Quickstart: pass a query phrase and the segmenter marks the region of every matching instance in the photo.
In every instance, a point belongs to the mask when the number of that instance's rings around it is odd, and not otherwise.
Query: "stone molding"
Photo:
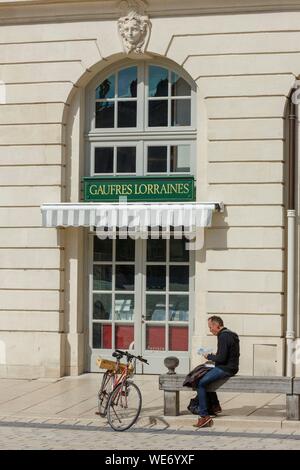
[[[0,0],[0,24],[22,24],[53,22],[78,21],[92,21],[106,19],[119,19],[120,13],[118,8],[119,2],[112,0]],[[151,18],[158,17],[179,16],[209,14],[261,12],[288,11],[295,11],[300,10],[300,0],[251,0],[215,0],[212,4],[211,0],[204,0],[200,2],[196,0],[185,0],[184,4],[181,0],[148,0],[148,4],[147,11]]]

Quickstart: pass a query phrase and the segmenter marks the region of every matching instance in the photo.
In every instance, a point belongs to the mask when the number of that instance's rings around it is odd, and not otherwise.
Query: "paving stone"
[[[253,412],[255,403],[249,399],[248,394],[221,394],[222,403],[226,403],[227,410],[219,417],[214,420],[214,427],[197,430],[192,425],[198,417],[188,414],[184,408],[186,400],[182,398],[182,410],[186,413],[176,417],[163,417],[163,394],[158,389],[158,376],[136,376],[136,382],[142,390],[143,402],[142,416],[133,428],[126,432],[122,433],[122,437],[111,429],[106,419],[95,416],[99,374],[85,374],[79,377],[68,377],[57,380],[44,380],[32,382],[21,380],[13,384],[15,398],[10,400],[9,394],[4,393],[0,421],[0,449],[118,449],[122,450],[159,449],[233,449],[300,449],[300,422],[288,421],[281,418],[285,406],[283,396],[260,396],[257,405],[257,411]],[[4,389],[9,390],[12,384],[1,380]],[[270,402],[274,407],[266,408]],[[248,409],[253,414],[247,415]],[[8,412],[5,404],[9,404]],[[234,403],[239,405],[234,409]],[[243,414],[238,414],[242,408]],[[277,415],[280,407],[280,416]]]
[[[58,418],[50,418],[52,419],[47,419],[45,422],[45,423],[50,424],[62,424],[64,421],[64,419]]]

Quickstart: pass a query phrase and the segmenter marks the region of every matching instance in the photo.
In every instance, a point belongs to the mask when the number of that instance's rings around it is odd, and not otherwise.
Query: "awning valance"
[[[52,203],[43,204],[41,208],[43,219],[43,225],[46,227],[94,227],[111,230],[126,228],[132,230],[144,231],[154,227],[167,229],[170,227],[184,227],[189,228],[189,231],[194,231],[200,227],[206,227],[211,225],[213,211],[223,211],[223,204],[220,202],[208,202],[206,203],[194,202],[192,203]]]

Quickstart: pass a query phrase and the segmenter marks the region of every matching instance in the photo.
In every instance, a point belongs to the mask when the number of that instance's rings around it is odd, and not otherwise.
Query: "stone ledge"
[[[288,435],[296,432],[300,432],[300,422],[288,421],[284,419],[268,418],[258,418],[251,416],[220,416],[213,419],[213,426],[209,428],[202,428],[207,431],[230,432],[236,432],[240,431],[247,432],[272,433],[274,432]],[[37,417],[20,417],[15,415],[7,416],[0,417],[0,427],[2,423],[11,423],[38,424],[53,425],[59,427],[60,425],[64,426],[68,425],[77,426],[87,426],[91,425],[104,426],[108,425],[106,419],[97,420],[82,418],[47,417],[43,416]],[[152,416],[142,415],[134,427],[152,429],[154,431],[158,429],[179,428],[181,427],[193,429],[193,425],[198,419],[197,415],[180,415],[176,417],[156,416]]]
[[[120,12],[116,5],[119,3],[114,0],[104,0],[100,1],[90,0],[0,0],[1,18],[1,24],[8,24],[54,22],[71,21],[83,21],[107,19],[115,19],[120,16]],[[184,3],[180,0],[148,0],[147,12],[151,18],[158,17],[212,14],[225,14],[268,12],[296,11],[300,9],[300,0],[290,0],[285,4],[280,0],[265,0],[261,6],[257,0],[218,0],[212,3],[210,0],[205,0],[200,3],[195,0],[185,0]]]

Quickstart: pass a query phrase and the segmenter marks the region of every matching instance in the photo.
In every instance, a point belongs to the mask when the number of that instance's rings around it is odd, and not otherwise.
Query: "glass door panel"
[[[95,364],[97,355],[112,360],[111,354],[114,349],[132,350],[134,354],[140,354],[148,359],[150,366],[138,365],[137,372],[152,373],[165,373],[164,358],[171,354],[177,356],[180,361],[178,372],[188,371],[189,367],[191,308],[191,271],[190,254],[185,248],[186,240],[163,239],[133,240],[129,239],[101,240],[93,236],[92,263],[90,273],[91,349],[92,347],[91,370],[97,371]]]
[[[120,320],[127,321],[133,321],[134,315],[134,294],[116,294],[115,297],[115,317],[116,321]]]
[[[127,349],[132,349],[134,344],[134,325],[126,325],[116,324],[115,327],[115,348],[118,349],[124,349],[129,350]]]
[[[91,360],[92,371],[96,357],[101,355],[111,359],[111,353],[115,348],[124,349],[129,349],[134,347],[135,298],[135,241],[130,239],[101,240],[96,236],[92,236],[93,254],[93,258],[91,272],[90,293],[90,297],[92,316],[92,356]]]
[[[93,296],[93,319],[96,320],[112,320],[112,295],[110,294],[102,294],[94,293]]]
[[[165,321],[166,319],[166,296],[164,295],[151,294],[151,295],[147,294],[146,297],[146,321]]]
[[[112,345],[111,325],[109,324],[95,323],[94,321],[93,326],[93,342],[92,344],[94,349],[111,349]]]
[[[154,325],[154,326],[147,324],[146,327],[146,350],[153,351],[165,351],[165,326]]]
[[[188,349],[188,327],[182,326],[171,326],[170,324],[169,331],[169,350],[172,351],[187,351]]]
[[[149,361],[151,367],[144,367],[144,373],[166,372],[163,362],[168,355],[176,355],[180,360],[180,365],[178,371],[188,371],[189,367],[190,331],[190,308],[191,274],[190,253],[185,249],[187,240],[179,240],[171,238],[170,240],[158,239],[154,240],[150,239],[146,240],[145,257],[143,297],[143,306],[142,353]]]

